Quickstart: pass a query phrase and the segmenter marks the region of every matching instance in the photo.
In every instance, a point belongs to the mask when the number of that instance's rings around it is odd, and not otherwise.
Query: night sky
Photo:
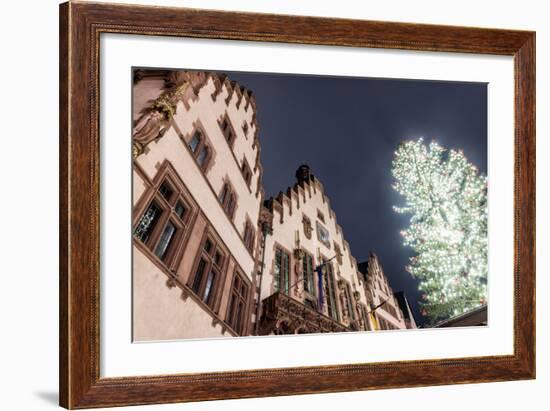
[[[392,188],[391,164],[394,152],[401,141],[423,137],[427,141],[436,140],[444,147],[462,149],[469,160],[486,174],[487,170],[487,88],[485,83],[440,82],[415,80],[401,80],[227,72],[230,79],[253,91],[257,104],[257,113],[260,129],[261,160],[264,168],[263,183],[268,198],[294,184],[297,166],[308,163],[313,174],[322,182],[353,254],[359,262],[366,260],[370,250],[377,254],[394,291],[405,291],[418,324],[424,323],[416,304],[420,297],[416,281],[404,269],[413,250],[403,246],[399,232],[407,226],[410,216],[396,214],[391,206],[404,204],[402,199]]]

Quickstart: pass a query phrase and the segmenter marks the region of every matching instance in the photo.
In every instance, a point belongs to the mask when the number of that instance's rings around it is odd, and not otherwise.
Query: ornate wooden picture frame
[[[535,378],[535,32],[305,17],[211,11],[188,9],[70,2],[60,5],[60,405],[69,409],[284,395],[528,379]],[[99,275],[100,217],[99,106],[99,61],[102,33],[218,39],[426,51],[472,53],[513,56],[515,79],[514,268],[514,354],[481,357],[302,367],[135,377],[100,378]]]

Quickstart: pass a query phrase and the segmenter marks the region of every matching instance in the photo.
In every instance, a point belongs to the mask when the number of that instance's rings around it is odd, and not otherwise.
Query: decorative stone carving
[[[184,80],[180,72],[180,77],[176,77],[168,83],[170,85],[167,91],[163,92],[143,114],[136,123],[133,130],[133,157],[135,158],[141,154],[149,143],[161,137],[170,126],[170,122],[176,111],[178,101],[182,98],[189,84],[186,80]]]
[[[297,260],[302,260],[305,256],[305,251],[301,248],[298,248],[294,249],[294,255]]]
[[[311,221],[308,217],[304,216],[303,215],[302,224],[303,222],[304,235],[305,235],[307,239],[311,239],[313,230],[312,226]]]
[[[265,335],[276,334],[313,333],[336,332],[350,331],[346,326],[324,315],[283,293],[275,293],[262,302],[263,308],[263,314],[260,320],[260,334]]]

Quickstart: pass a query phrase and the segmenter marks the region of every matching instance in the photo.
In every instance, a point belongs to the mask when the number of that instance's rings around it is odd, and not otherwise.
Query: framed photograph
[[[69,409],[528,379],[535,378],[535,32],[137,6],[71,2],[60,5],[60,403]]]

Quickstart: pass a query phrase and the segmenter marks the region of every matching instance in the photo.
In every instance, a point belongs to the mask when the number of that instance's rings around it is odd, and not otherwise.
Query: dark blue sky
[[[323,184],[354,256],[360,262],[366,259],[370,250],[377,254],[394,291],[405,291],[419,323],[424,323],[416,303],[420,296],[417,289],[417,282],[404,269],[412,250],[403,246],[399,232],[408,225],[409,216],[396,214],[391,206],[403,204],[400,196],[392,190],[391,164],[394,152],[401,141],[423,137],[427,141],[436,140],[445,147],[463,149],[467,157],[485,174],[487,169],[487,88],[485,83],[439,82],[415,80],[401,80],[227,72],[230,78],[253,91],[257,102],[257,114],[260,128],[261,159],[264,169],[263,182],[267,197],[273,195],[293,184],[295,171],[300,164],[307,164]]]

